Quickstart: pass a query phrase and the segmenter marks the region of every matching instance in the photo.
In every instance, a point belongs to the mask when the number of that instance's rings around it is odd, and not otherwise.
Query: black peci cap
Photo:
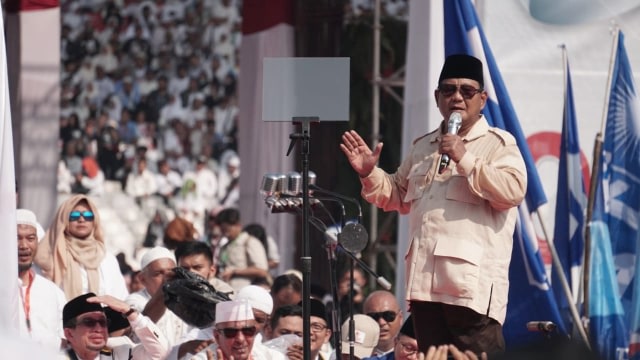
[[[472,56],[464,54],[455,54],[447,57],[444,64],[439,77],[438,84],[440,84],[444,79],[455,78],[465,78],[477,81],[481,87],[484,87],[483,72],[483,66],[480,60]]]
[[[66,303],[63,309],[63,324],[67,324],[71,320],[82,314],[90,312],[99,311],[103,312],[102,306],[98,303],[90,303],[86,301],[88,298],[97,296],[92,292],[79,296],[73,299]]]
[[[410,315],[405,321],[401,328],[399,332],[404,335],[414,339],[416,339],[415,334],[414,327],[412,319],[412,315]]]

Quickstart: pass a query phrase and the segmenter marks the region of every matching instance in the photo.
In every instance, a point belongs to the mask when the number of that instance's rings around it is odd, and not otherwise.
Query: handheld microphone
[[[458,112],[453,112],[450,116],[448,122],[448,129],[447,133],[453,135],[457,134],[461,125],[462,121],[461,114]],[[438,169],[438,174],[442,174],[449,164],[450,160],[449,155],[445,153],[441,155],[441,157]]]
[[[549,333],[554,331],[557,327],[553,322],[549,321],[531,321],[526,324],[526,326],[528,331],[533,332],[542,332]]]

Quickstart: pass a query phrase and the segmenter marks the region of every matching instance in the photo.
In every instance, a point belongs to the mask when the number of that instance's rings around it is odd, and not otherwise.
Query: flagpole
[[[564,293],[568,300],[569,308],[571,315],[575,324],[581,325],[581,320],[576,308],[576,306],[573,301],[573,297],[560,261],[554,245],[549,239],[548,233],[543,219],[538,210],[534,210],[537,216],[551,255],[554,268],[559,269],[557,274],[562,286]],[[586,345],[590,350],[590,344],[587,335],[583,326],[575,326]]]
[[[590,343],[587,334],[583,325],[575,303],[573,297],[571,290],[555,247],[555,244],[550,240],[544,220],[539,211],[536,208],[535,212],[538,218],[543,234],[551,255],[553,268],[555,268],[557,276],[568,304],[570,313],[577,330],[586,346],[590,348]],[[567,63],[566,46],[561,43],[563,66],[563,81],[565,97],[565,113],[567,106]],[[563,116],[563,122],[567,121],[567,115],[566,112]]]
[[[613,71],[618,45],[620,29],[616,24],[614,31],[614,39],[611,52],[610,63],[605,95],[605,99],[600,130],[596,135],[593,153],[592,169],[590,180],[589,194],[586,217],[586,223],[584,248],[583,271],[583,285],[584,311],[585,325],[587,325],[589,320],[589,304],[590,274],[591,235],[591,223],[595,201],[600,163],[601,152],[610,98],[610,91],[612,80]]]

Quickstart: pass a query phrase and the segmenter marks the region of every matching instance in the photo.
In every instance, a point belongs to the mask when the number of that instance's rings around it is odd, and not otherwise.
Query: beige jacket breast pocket
[[[456,242],[443,240],[437,242],[434,254],[433,292],[449,295],[461,298],[473,298],[477,290],[481,260],[483,255],[483,248],[479,245],[468,241]]]
[[[403,201],[407,203],[411,202],[422,197],[426,187],[430,182],[433,175],[429,173],[432,164],[432,160],[425,160],[413,165],[407,176],[407,191],[404,197]]]

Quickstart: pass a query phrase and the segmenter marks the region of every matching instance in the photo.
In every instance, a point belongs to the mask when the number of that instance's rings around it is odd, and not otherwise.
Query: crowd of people
[[[141,259],[141,270],[133,279],[120,272],[117,258],[106,250],[100,215],[89,195],[77,194],[63,202],[56,213],[54,223],[43,232],[34,212],[26,209],[17,209],[18,258],[21,306],[18,310],[20,321],[20,334],[52,350],[62,351],[64,358],[75,359],[115,358],[160,359],[299,359],[303,358],[302,278],[298,271],[290,270],[271,279],[266,252],[258,239],[243,230],[238,211],[232,208],[219,212],[215,224],[223,239],[219,248],[189,237],[165,242],[148,250]],[[417,352],[416,341],[410,331],[414,327],[409,319],[405,323],[405,331],[399,336],[404,317],[394,294],[383,289],[369,294],[355,316],[355,346],[349,340],[348,320],[343,322],[341,339],[342,353],[346,357],[352,350],[358,359],[394,353],[399,359],[414,359]],[[189,272],[200,281],[210,285],[225,300],[215,304],[214,323],[199,324],[189,321],[195,317],[203,318],[213,309],[197,308],[189,309],[193,316],[186,318],[179,312],[169,309],[166,285],[175,280],[177,268]],[[331,344],[334,326],[330,310],[334,306],[324,291],[314,285],[315,292],[311,302],[311,353],[314,360],[328,360],[334,350]],[[340,289],[348,289],[347,277],[342,275]],[[196,297],[203,297],[205,293],[196,293]]]
[[[61,158],[58,171],[58,192],[102,196],[105,181],[118,181],[126,193],[152,216],[158,208],[168,221],[175,216],[187,219],[203,234],[207,214],[237,205],[240,159],[237,154],[237,79],[239,75],[238,51],[240,43],[241,5],[240,1],[222,0],[207,1],[201,0],[113,1],[61,1],[62,26],[61,55],[63,64],[61,78],[60,141]]]
[[[338,275],[337,300],[314,283],[310,301],[310,349],[303,348],[302,276],[296,268],[278,274],[278,247],[260,224],[243,224],[237,206],[240,159],[236,153],[238,52],[240,42],[241,0],[62,1],[62,50],[63,62],[60,137],[59,192],[69,194],[46,231],[31,210],[17,209],[18,261],[21,306],[17,309],[21,335],[69,359],[167,359],[302,360],[307,349],[313,360],[345,359],[402,360],[487,359],[487,353],[505,350],[500,335],[506,296],[503,271],[481,273],[483,283],[490,283],[490,293],[473,293],[454,276],[458,267],[498,258],[497,266],[509,266],[502,253],[492,257],[495,250],[461,255],[455,246],[434,249],[430,236],[417,237],[409,255],[411,315],[403,313],[397,295],[385,290],[366,292],[367,277],[359,270]],[[459,226],[440,219],[438,210],[446,207],[429,196],[431,207],[411,209],[430,193],[420,181],[436,179],[426,167],[405,162],[399,169],[403,176],[390,175],[375,167],[382,145],[370,150],[356,132],[344,134],[341,148],[362,180],[364,198],[383,208],[415,212],[424,221],[441,220],[437,225],[454,244]],[[93,199],[103,195],[105,181],[117,181],[142,210],[152,210],[137,272],[107,249],[100,213]],[[470,223],[487,239],[508,239],[509,225],[498,234],[488,234],[487,218],[510,218],[525,181],[516,150],[510,147],[511,164],[500,169],[516,179],[512,188],[496,186],[483,190],[491,180],[481,176],[466,200],[445,190],[436,197],[463,201],[448,207]],[[468,57],[451,64],[445,63],[436,96],[445,119],[452,112],[466,112],[461,134],[465,134],[483,118],[479,113],[485,101],[480,65]],[[447,152],[462,174],[488,165],[473,159],[457,135],[432,133],[416,143],[433,158]],[[190,274],[191,293],[214,291],[220,301],[208,308],[192,308],[180,311],[170,307],[169,289],[181,272]],[[371,11],[372,1],[349,1],[345,16],[358,16]],[[401,18],[406,15],[407,1],[385,1],[385,13]],[[499,157],[493,149],[511,144],[508,134],[490,130],[504,141],[488,144],[483,151]],[[438,259],[434,283],[425,283],[424,262],[434,263]],[[488,193],[494,194],[483,212],[469,206],[469,197],[477,206]],[[449,163],[445,164],[442,183],[453,182]],[[418,242],[424,243],[435,254],[417,254]],[[517,193],[508,201],[495,194],[510,189]],[[464,256],[472,257],[469,264],[455,260]]]

